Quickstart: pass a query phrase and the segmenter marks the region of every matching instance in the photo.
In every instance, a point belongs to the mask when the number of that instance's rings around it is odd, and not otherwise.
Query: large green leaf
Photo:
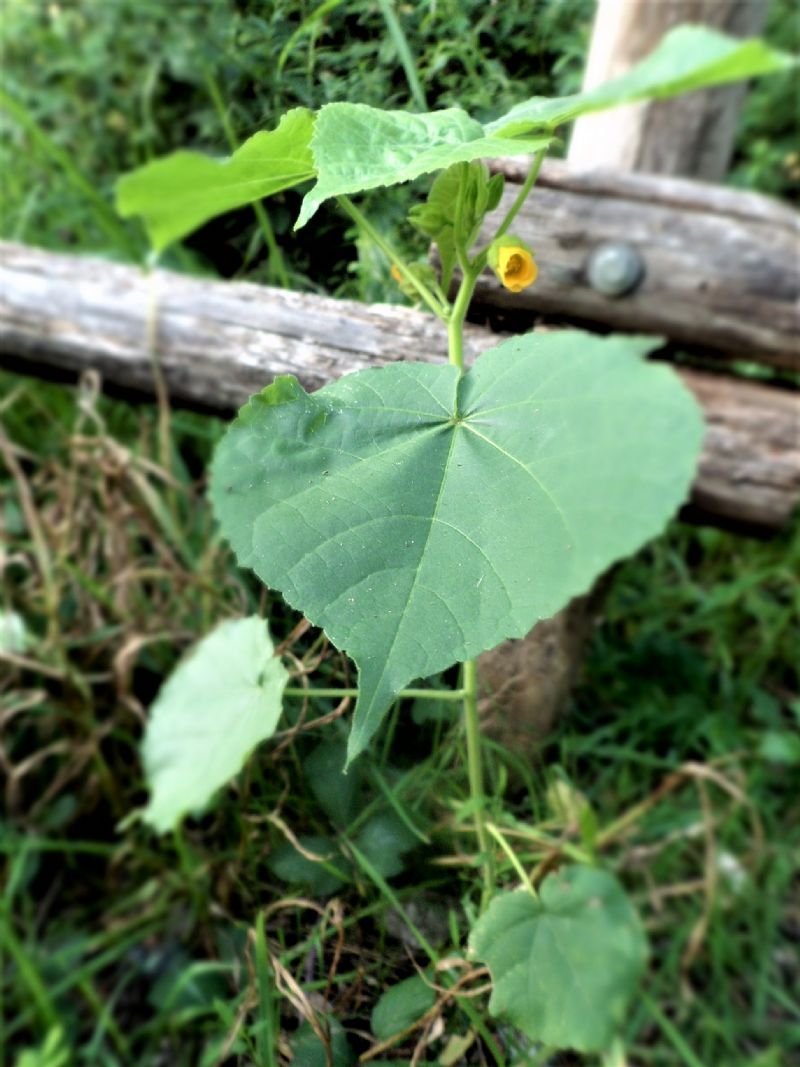
[[[318,175],[317,182],[304,199],[296,226],[301,227],[312,217],[321,203],[331,197],[404,182],[457,163],[497,156],[509,156],[537,151],[550,143],[550,137],[521,138],[515,139],[487,135],[483,127],[458,107],[422,114],[382,110],[360,104],[335,103],[324,106],[318,113],[311,144]]]
[[[665,98],[691,91],[785,69],[797,62],[792,56],[770,48],[760,39],[738,40],[710,28],[697,25],[682,25],[668,32],[653,52],[627,73],[590,91],[559,98],[534,97],[513,107],[507,114],[486,126],[487,133],[501,138],[550,130],[583,114],[631,102],[653,98]]]
[[[143,818],[159,832],[171,829],[184,814],[202,809],[216,791],[238,772],[255,745],[273,734],[281,713],[281,700],[288,674],[275,655],[265,620],[255,617],[223,622],[197,645],[168,678],[152,707],[143,744],[143,759],[151,797]]]
[[[498,895],[472,930],[470,947],[490,968],[493,986],[489,1007],[494,1015],[504,1015],[527,1036],[556,1048],[569,1048],[584,1052],[608,1049],[644,970],[647,957],[647,942],[637,915],[614,876],[595,868],[572,866],[546,877],[538,899],[524,890]]]
[[[703,423],[697,405],[669,367],[644,362],[642,339],[602,338],[577,330],[514,337],[481,356],[461,380],[453,365],[399,364],[350,374],[309,396],[293,377],[280,377],[244,407],[216,450],[210,492],[215,512],[239,559],[316,624],[358,663],[360,692],[348,745],[350,760],[365,747],[395,695],[414,678],[428,676],[512,637],[519,637],[589,587],[598,574],[657,534],[686,496],[698,453]]]
[[[312,112],[298,107],[286,113],[274,131],[255,133],[229,158],[217,160],[193,151],[179,151],[145,165],[121,177],[116,186],[117,210],[124,217],[142,215],[151,243],[156,251],[161,251],[172,242],[187,235],[209,219],[313,178],[315,173],[310,146],[314,120]]]

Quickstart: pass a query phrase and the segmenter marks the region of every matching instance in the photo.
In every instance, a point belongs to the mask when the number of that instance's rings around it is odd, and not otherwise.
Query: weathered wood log
[[[743,359],[800,371],[800,215],[768,197],[681,179],[597,171],[577,172],[554,160],[544,167],[535,194],[528,199],[512,229],[534,248],[540,272],[536,284],[518,295],[505,291],[490,270],[480,280],[475,300],[486,305],[585,321],[627,331],[661,334],[691,350],[704,350],[722,360]],[[642,259],[643,279],[628,296],[606,297],[590,285],[587,272],[590,254],[605,242],[624,242]],[[481,239],[487,240],[512,202],[517,190],[510,184],[496,213],[487,222]],[[519,163],[503,160],[496,165],[513,181],[524,173]]]
[[[746,92],[745,83],[688,94],[668,101],[651,101],[585,116],[574,124],[567,160],[578,169],[597,167],[699,177],[709,181],[722,181],[727,173],[733,149],[738,114]],[[685,22],[706,24],[736,37],[747,38],[761,33],[769,0],[598,0],[583,85],[586,91],[623,74],[655,48],[668,30]]]
[[[86,257],[55,254],[13,244],[0,244],[0,353],[6,363],[35,369],[48,366],[75,372],[95,368],[108,382],[146,392],[153,391],[153,373],[148,343],[148,320],[153,324],[158,360],[171,396],[178,402],[228,413],[279,373],[295,373],[309,390],[339,375],[378,364],[404,359],[444,360],[447,347],[444,328],[427,313],[395,306],[372,306],[246,284],[210,281],[160,271],[149,277],[135,268]],[[680,368],[679,373],[703,405],[709,429],[692,500],[699,517],[771,530],[784,523],[800,499],[800,395],[760,384]],[[495,334],[475,326],[468,328],[465,345],[468,360],[498,341]]]

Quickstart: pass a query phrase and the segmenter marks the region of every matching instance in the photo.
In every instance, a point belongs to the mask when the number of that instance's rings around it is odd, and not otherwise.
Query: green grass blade
[[[394,6],[390,0],[379,0],[379,5],[390,36],[395,47],[404,70],[412,98],[417,109],[422,112],[427,111],[428,107],[426,97],[418,76],[415,62],[405,34],[394,10]]]

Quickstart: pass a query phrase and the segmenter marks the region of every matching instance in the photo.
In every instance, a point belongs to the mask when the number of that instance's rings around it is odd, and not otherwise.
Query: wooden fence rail
[[[395,306],[370,306],[242,283],[209,281],[160,271],[148,276],[136,268],[94,258],[51,253],[4,242],[0,246],[0,352],[6,364],[35,370],[47,366],[75,372],[96,368],[108,382],[150,393],[154,387],[147,333],[152,326],[160,367],[173,400],[227,413],[280,373],[295,373],[307,388],[315,388],[342,374],[399,359],[441,360],[447,357],[444,328],[427,313]],[[678,372],[701,403],[709,427],[692,498],[692,511],[706,519],[772,530],[784,523],[800,499],[800,395],[761,384],[682,368]],[[496,334],[472,325],[465,338],[468,359],[497,342]]]

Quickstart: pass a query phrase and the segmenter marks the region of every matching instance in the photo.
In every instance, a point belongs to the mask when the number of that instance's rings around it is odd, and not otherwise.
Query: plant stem
[[[486,828],[502,848],[526,889],[534,899],[538,899],[538,895],[532,883],[530,878],[511,847],[498,827],[491,823],[487,823]]]
[[[534,157],[528,174],[518,194],[494,236],[499,237],[506,233],[520,210],[537,179],[547,150],[542,148]]]
[[[392,265],[396,266],[403,278],[409,283],[438,318],[447,321],[451,310],[419,279],[413,273],[403,259],[360,211],[347,196],[338,196],[337,203],[384,254]]]
[[[271,223],[262,203],[257,201],[252,204],[253,211],[258,222],[269,256],[269,268],[275,279],[284,288],[290,288],[290,282],[282,252],[277,242]],[[212,71],[206,68],[205,75],[206,86],[211,97],[230,148],[232,154],[239,148],[239,140],[228,113],[221,91]]]
[[[404,70],[410,91],[415,107],[421,112],[427,111],[428,107],[424,91],[418,76],[415,63],[406,37],[390,0],[378,0],[378,4]]]
[[[359,693],[358,688],[320,688],[286,687],[283,691],[283,696],[303,698],[332,698],[357,697]],[[464,696],[464,690],[441,690],[426,688],[413,688],[401,690],[397,695],[396,699],[429,699],[451,701],[461,701]]]
[[[494,887],[494,866],[492,848],[486,828],[484,816],[485,796],[483,784],[480,729],[477,706],[477,665],[475,660],[467,660],[462,663],[464,696],[463,705],[467,753],[468,775],[471,799],[475,806],[474,819],[475,830],[481,855],[483,886],[481,901],[481,910],[485,909],[491,898]]]
[[[480,852],[483,883],[481,899],[481,910],[485,910],[492,896],[495,878],[492,847],[486,828],[484,813],[485,799],[482,768],[481,737],[477,706],[477,665],[475,659],[462,662],[463,711],[467,752],[468,777],[471,800],[474,807],[474,826]],[[460,374],[464,375],[463,348],[463,329],[466,315],[476,282],[482,268],[478,262],[463,262],[462,266],[463,276],[448,322],[448,351],[450,363],[458,368]]]
[[[480,271],[468,269],[464,271],[459,289],[448,322],[448,348],[449,362],[458,368],[461,374],[464,374],[463,357],[463,325],[476,282]]]

